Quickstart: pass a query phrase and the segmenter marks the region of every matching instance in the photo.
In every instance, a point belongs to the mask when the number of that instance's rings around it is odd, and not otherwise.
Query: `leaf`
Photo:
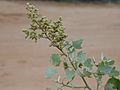
[[[48,67],[45,73],[45,77],[49,79],[50,78],[57,74],[59,72],[57,70],[51,67]]]
[[[109,83],[106,88],[105,90],[117,90],[112,88],[114,88],[114,85],[110,83]]]
[[[81,39],[79,40],[73,41],[73,47],[76,49],[81,49],[82,47],[83,40]]]
[[[65,49],[67,49],[68,53],[71,53],[75,51],[75,49],[72,44],[71,42],[67,42],[64,46]]]
[[[113,60],[109,60],[108,63],[110,65],[114,65],[115,61]]]
[[[87,58],[86,54],[81,51],[77,54],[79,55],[77,56],[80,63],[84,64],[84,63],[87,59]]]
[[[105,74],[109,74],[111,72],[112,68],[112,67],[108,65],[103,62],[102,62],[98,65],[98,69],[99,71],[104,73]]]
[[[105,86],[104,90],[120,90],[120,80],[116,78],[110,78],[107,82]]]
[[[85,75],[78,69],[77,68],[76,73],[81,77],[85,77]]]
[[[110,66],[114,65],[115,61],[113,60],[108,59],[110,60],[105,60],[103,61],[105,64]]]
[[[66,73],[66,77],[69,81],[72,80],[72,79],[75,75],[75,71],[73,70],[66,69],[65,71]]]
[[[72,61],[76,61],[77,59],[77,53],[78,52],[74,51],[68,54],[69,56]]]
[[[75,51],[74,46],[73,48],[72,46],[68,48],[68,52],[71,53],[73,53]]]
[[[84,62],[84,66],[86,66],[89,70],[92,69],[93,64],[91,59],[89,58]]]
[[[98,83],[100,83],[103,75],[98,73],[98,74],[95,75],[95,77]]]
[[[88,77],[90,77],[90,76],[92,73],[88,71],[88,70],[84,68],[83,71],[84,75]]]
[[[71,46],[70,42],[65,42],[64,47],[65,49],[69,49],[72,45]]]
[[[51,63],[55,66],[59,66],[61,61],[59,55],[57,54],[52,54],[51,59]]]
[[[116,71],[114,67],[109,74],[110,77],[114,77],[119,76],[119,72],[117,70]]]

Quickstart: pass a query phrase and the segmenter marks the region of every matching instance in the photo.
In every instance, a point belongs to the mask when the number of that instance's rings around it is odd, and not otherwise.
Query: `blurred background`
[[[53,1],[66,2],[80,2],[84,3],[82,2],[86,3],[90,3],[91,1],[91,3],[95,2],[104,3],[120,3],[120,0],[41,0],[42,1]],[[37,0],[39,1],[41,1],[39,0]]]
[[[6,0],[9,1],[50,1],[63,2],[75,2],[88,3],[96,3],[94,2],[103,3],[120,3],[120,0]]]
[[[53,48],[48,48],[49,42],[45,40],[42,40],[44,39],[38,41],[38,43],[33,43],[35,42],[29,40],[25,40],[24,35],[22,31],[23,28],[25,28],[29,27],[30,22],[29,21],[26,17],[26,3],[28,2],[32,3],[39,8],[40,14],[47,16],[50,19],[57,20],[59,16],[63,17],[65,28],[66,26],[66,30],[65,32],[69,35],[68,40],[74,40],[79,38],[84,39],[83,50],[87,53],[88,57],[95,57],[99,63],[101,54],[102,52],[105,56],[109,56],[111,58],[115,59],[116,63],[117,69],[120,70],[120,66],[119,68],[120,62],[120,16],[120,0],[29,0],[0,0],[0,90],[46,90],[46,87],[55,87],[55,84],[50,80],[46,80],[44,77],[44,73],[47,67],[50,66],[50,58],[49,58],[52,53],[57,52],[57,50]],[[90,85],[94,87],[95,85],[94,80],[89,80]],[[78,84],[82,84],[81,80],[77,80],[74,82],[78,82]],[[70,89],[65,89],[68,90],[72,90]],[[104,78],[105,80],[108,78]],[[100,89],[103,90],[103,88]]]

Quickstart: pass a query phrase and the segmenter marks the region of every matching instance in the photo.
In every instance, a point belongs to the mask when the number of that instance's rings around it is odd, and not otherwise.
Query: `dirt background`
[[[55,85],[53,84],[52,84],[50,80],[46,80],[44,77],[44,72],[46,68],[50,65],[49,60],[49,56],[58,50],[51,48],[48,47],[49,42],[45,40],[41,40],[37,43],[33,43],[33,42],[29,40],[25,40],[24,35],[21,29],[29,26],[29,22],[26,17],[25,2],[21,1],[17,2],[0,0],[0,5],[0,90],[45,90],[46,87],[50,87]],[[40,13],[47,16],[51,19],[57,20],[56,19],[61,15],[64,19],[64,23],[66,27],[66,31],[70,37],[67,39],[72,40],[79,38],[85,39],[84,40],[84,48],[83,48],[90,58],[94,56],[99,62],[101,53],[114,59],[116,59],[116,63],[118,70],[120,70],[120,66],[119,68],[120,62],[120,12],[120,8],[117,4],[117,6],[113,5],[95,5],[73,4],[68,4],[60,3],[62,4],[51,2],[53,3],[47,2],[32,2],[34,3],[39,7],[40,11]],[[94,80],[90,80],[90,84],[94,86],[95,86]],[[81,84],[82,82],[81,81],[77,84]]]

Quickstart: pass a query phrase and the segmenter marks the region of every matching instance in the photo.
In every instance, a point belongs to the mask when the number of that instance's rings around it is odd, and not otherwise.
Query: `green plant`
[[[49,67],[46,72],[45,74],[46,78],[51,78],[55,75],[58,74],[57,67],[61,67],[63,68],[65,72],[65,77],[64,75],[62,76],[58,75],[58,79],[54,81],[60,86],[56,89],[59,90],[64,90],[64,87],[72,88],[76,88],[92,90],[94,89],[90,87],[86,79],[87,78],[92,78],[96,80],[97,85],[95,90],[99,90],[99,86],[101,85],[103,76],[107,76],[106,75],[110,78],[109,79],[106,84],[104,90],[120,90],[120,81],[117,77],[119,76],[119,72],[115,69],[114,62],[114,60],[108,58],[103,56],[101,58],[101,62],[97,64],[94,58],[88,58],[86,54],[86,53],[83,52],[82,47],[83,40],[81,39],[73,41],[66,41],[67,36],[64,31],[65,29],[62,22],[62,18],[61,17],[56,21],[54,21],[50,20],[43,16],[39,15],[38,9],[35,6],[28,3],[26,9],[27,9],[27,13],[28,19],[32,20],[31,21],[30,28],[26,29],[23,30],[26,36],[26,38],[33,40],[34,40],[36,43],[39,39],[44,38],[50,41],[50,47],[54,47],[58,49],[61,53],[53,54],[52,53],[50,61],[54,67]],[[76,86],[72,84],[72,81],[76,78],[74,77],[79,77],[83,80],[84,84],[84,86]],[[51,90],[53,89],[47,88],[47,90]]]

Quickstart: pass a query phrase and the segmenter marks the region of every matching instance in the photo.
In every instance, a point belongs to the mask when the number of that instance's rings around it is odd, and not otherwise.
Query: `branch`
[[[70,58],[63,52],[63,50],[57,47],[66,57],[68,57],[69,60],[74,69],[75,71],[76,69]],[[86,88],[89,88],[87,89],[92,90],[87,83],[87,82],[84,77],[81,77],[86,86]],[[74,79],[74,78],[73,77],[73,79]],[[69,85],[69,82],[68,83]]]
[[[56,45],[57,46],[53,46],[55,47],[62,52],[63,56],[64,55],[69,59],[70,63],[74,69],[75,71],[76,69],[76,68],[72,62],[72,61],[69,56],[65,53],[64,52],[60,47]],[[84,77],[81,77],[86,86],[86,88],[89,88],[87,89],[92,90],[87,83]],[[39,27],[39,30],[40,28],[43,32],[44,31],[41,27],[37,21],[36,22]],[[46,38],[51,41],[51,40],[45,31]],[[73,76],[73,79],[66,84],[69,84],[74,78]]]
[[[77,88],[75,89],[80,88],[84,88],[84,89],[88,87],[84,86],[73,86],[65,84],[62,82],[57,82],[59,81],[55,82],[69,88]]]
[[[87,83],[84,77],[81,77],[84,82],[86,86],[86,88],[89,88],[87,89],[92,90]]]
[[[99,87],[100,85],[97,81],[97,90],[99,90]]]

